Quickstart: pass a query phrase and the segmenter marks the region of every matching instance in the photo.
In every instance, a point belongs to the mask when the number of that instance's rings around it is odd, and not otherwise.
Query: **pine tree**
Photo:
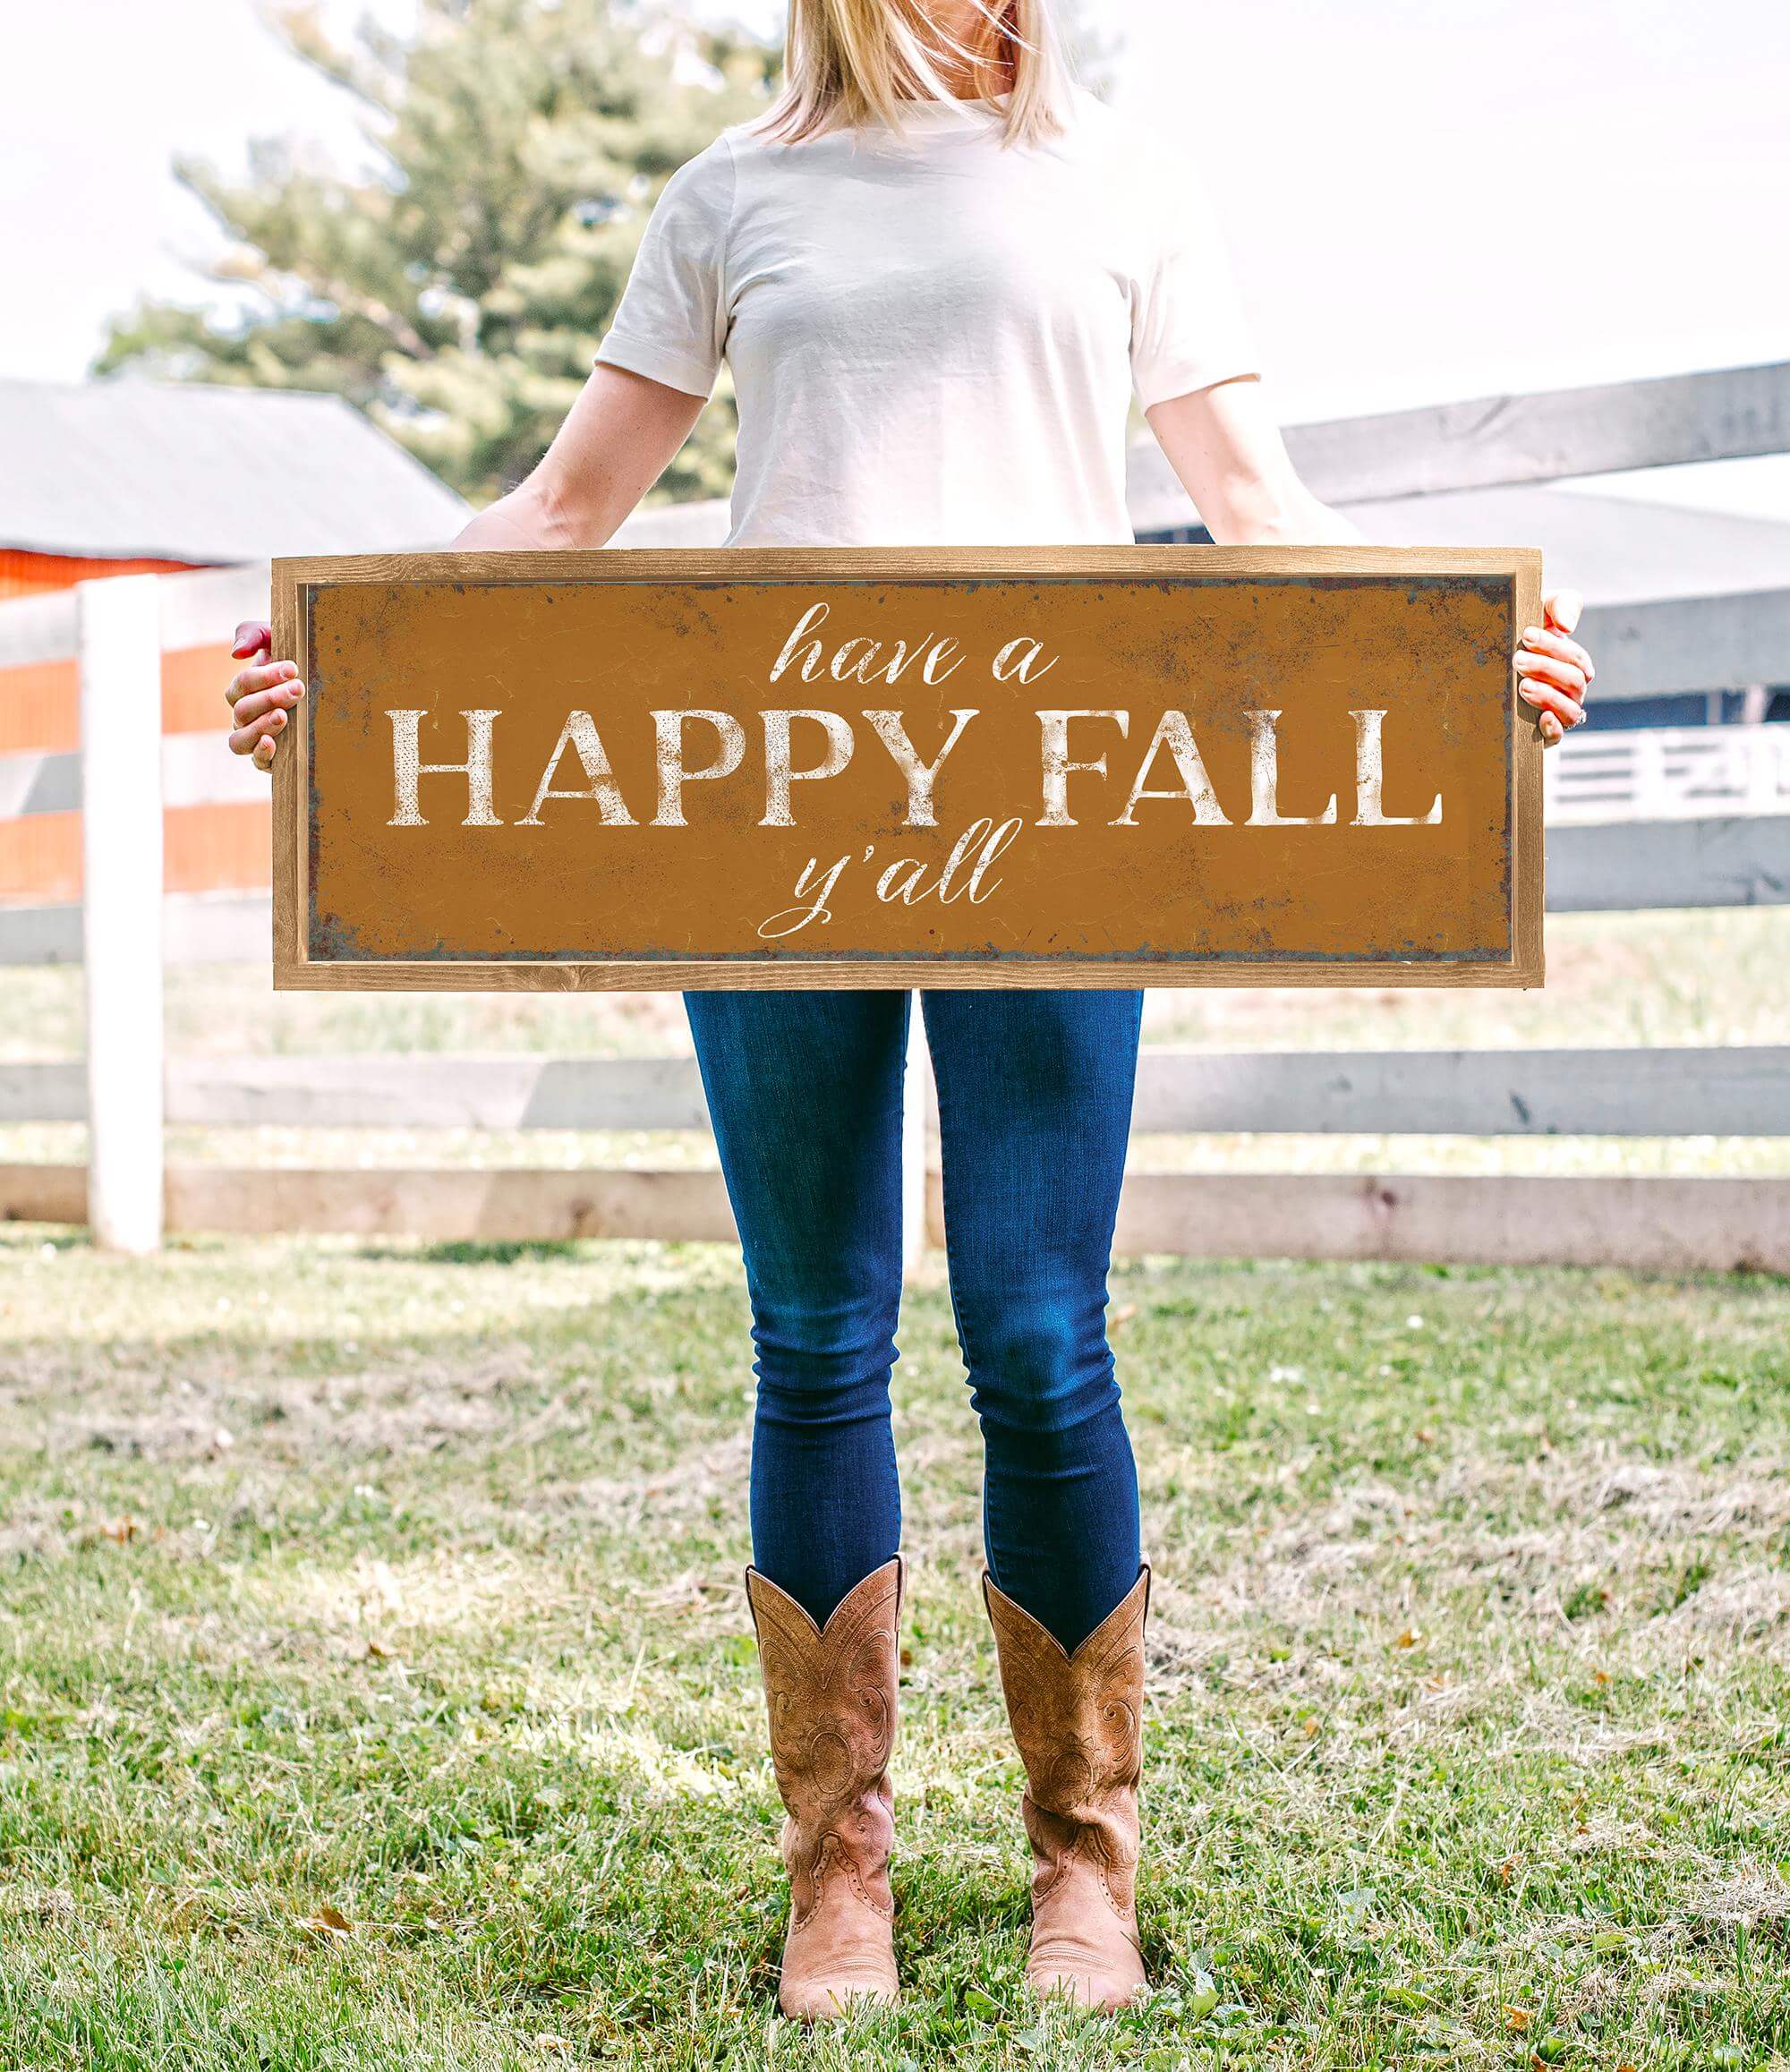
[[[149,303],[115,326],[94,371],[131,366],[166,378],[336,392],[354,401],[456,488],[480,502],[516,483],[539,458],[576,395],[618,301],[650,208],[668,176],[724,127],[767,104],[776,53],[741,33],[699,30],[657,6],[624,0],[422,0],[415,35],[400,40],[367,23],[348,47],[331,42],[311,11],[294,6],[277,18],[279,31],[298,56],[360,100],[378,163],[364,177],[345,177],[308,166],[289,141],[258,142],[241,184],[199,161],[181,160],[175,172],[229,234],[234,247],[209,277],[247,294],[241,316]],[[735,413],[724,374],[714,402],[661,485],[672,498],[721,496],[730,482]]]

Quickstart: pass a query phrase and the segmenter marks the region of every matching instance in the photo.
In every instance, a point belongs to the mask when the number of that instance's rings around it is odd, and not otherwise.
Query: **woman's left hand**
[[[1546,745],[1552,746],[1561,740],[1564,732],[1583,723],[1585,699],[1596,672],[1589,653],[1569,636],[1583,608],[1578,593],[1563,589],[1544,599],[1544,626],[1524,629],[1516,654],[1519,695],[1539,710],[1539,729]]]

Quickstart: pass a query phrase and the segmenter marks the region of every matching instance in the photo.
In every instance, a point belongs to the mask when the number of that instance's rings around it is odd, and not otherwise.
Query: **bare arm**
[[[1313,545],[1357,542],[1365,537],[1349,518],[1318,501],[1296,473],[1275,419],[1256,379],[1235,379],[1159,403],[1146,414],[1152,429],[1215,543]]]
[[[1308,545],[1361,541],[1366,536],[1346,516],[1324,504],[1300,481],[1258,379],[1235,379],[1156,404],[1147,413],[1148,422],[1216,543]],[[1540,731],[1549,746],[1582,721],[1586,689],[1595,672],[1589,654],[1569,636],[1582,608],[1576,593],[1561,590],[1545,599],[1545,626],[1524,629],[1516,657],[1519,695],[1539,711]]]
[[[680,448],[703,409],[704,399],[607,364],[596,365],[546,454],[524,482],[472,518],[452,544],[454,550],[585,550],[604,546]]]
[[[606,543],[681,447],[700,414],[703,398],[602,363],[594,369],[545,456],[524,482],[472,518],[451,544],[455,551],[596,549]],[[272,657],[272,629],[263,622],[246,622],[237,628],[232,655],[249,663],[231,681],[226,692],[233,714],[230,747],[269,770],[278,737],[303,689],[292,661]]]

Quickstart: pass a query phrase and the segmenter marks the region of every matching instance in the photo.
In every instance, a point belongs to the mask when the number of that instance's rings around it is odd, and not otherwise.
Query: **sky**
[[[1112,98],[1193,155],[1213,191],[1283,421],[1790,356],[1790,269],[1783,259],[1790,207],[1790,7],[1767,0],[1089,0],[1083,12],[1112,46]],[[0,231],[0,376],[80,379],[108,319],[145,293],[201,301],[208,291],[190,263],[217,247],[214,227],[169,175],[176,151],[238,167],[251,136],[290,133],[335,155],[357,149],[354,112],[284,53],[251,0],[56,0],[10,21],[0,87],[0,169],[9,200]],[[1675,497],[1790,516],[1790,469],[1771,460],[1669,473]],[[323,0],[324,14],[344,24],[367,11],[401,22],[413,0]],[[770,0],[708,8],[767,28],[781,17]]]

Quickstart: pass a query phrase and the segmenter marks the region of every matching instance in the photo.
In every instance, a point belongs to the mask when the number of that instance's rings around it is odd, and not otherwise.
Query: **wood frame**
[[[320,961],[309,957],[305,919],[310,872],[310,701],[302,701],[274,765],[272,852],[274,985],[279,990],[499,991],[670,990],[686,988],[899,990],[948,985],[954,987],[1535,986],[1543,983],[1544,871],[1541,739],[1535,714],[1516,702],[1513,670],[1510,692],[1511,957],[1468,962],[1319,961],[1249,967],[1230,961],[1020,960],[984,963],[892,959],[757,965],[729,961]],[[1541,559],[1539,550],[1356,546],[1195,547],[730,549],[713,551],[609,549],[589,553],[509,552],[278,559],[272,564],[274,652],[295,661],[303,681],[311,675],[308,601],[313,591],[337,584],[384,583],[426,571],[484,584],[582,582],[712,584],[997,577],[1449,576],[1507,576],[1512,584],[1510,644],[1541,617]]]

